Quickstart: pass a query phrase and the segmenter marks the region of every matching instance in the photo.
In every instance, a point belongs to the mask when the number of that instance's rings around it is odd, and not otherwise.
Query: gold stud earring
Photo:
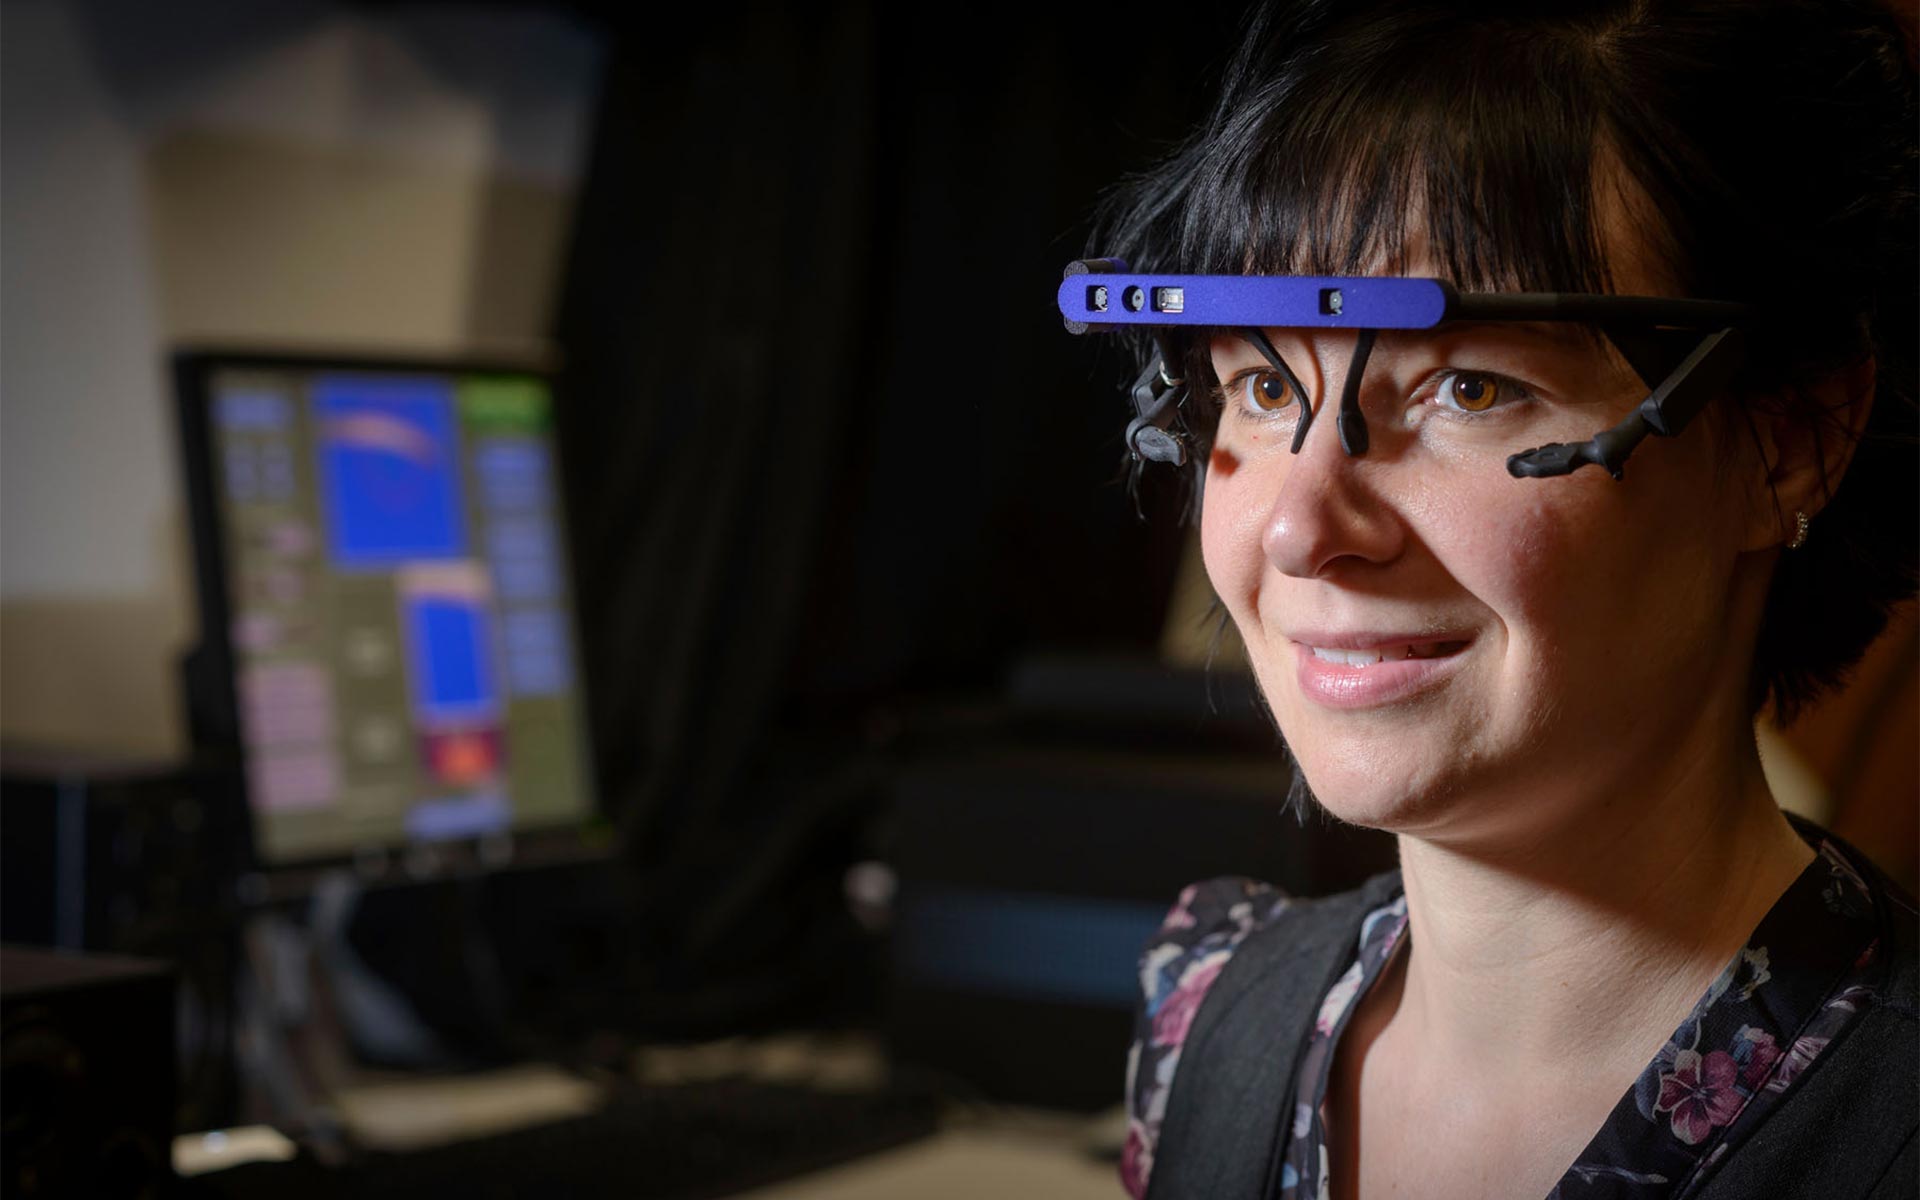
[[[1788,550],[1796,550],[1802,547],[1807,539],[1810,523],[1810,519],[1804,511],[1796,510],[1795,517],[1796,531],[1787,545]]]

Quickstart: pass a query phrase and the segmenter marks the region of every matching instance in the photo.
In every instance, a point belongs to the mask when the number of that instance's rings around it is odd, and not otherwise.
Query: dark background
[[[555,333],[566,360],[566,454],[600,781],[655,907],[653,957],[730,968],[787,951],[829,900],[848,861],[883,853],[885,768],[958,706],[990,721],[1012,670],[1038,656],[1154,657],[1183,536],[1172,490],[1146,486],[1139,514],[1125,484],[1123,366],[1111,349],[1065,334],[1051,300],[1063,264],[1081,255],[1100,191],[1150,162],[1195,122],[1237,16],[1229,7],[1167,21],[1164,9],[998,4],[957,8],[855,3],[689,6],[639,19],[596,8],[612,47]]]

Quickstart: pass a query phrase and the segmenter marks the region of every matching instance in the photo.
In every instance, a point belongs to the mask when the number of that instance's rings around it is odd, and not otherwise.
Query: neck
[[[1749,733],[1742,752],[1675,756],[1667,777],[1641,781],[1630,802],[1624,789],[1580,803],[1550,806],[1562,815],[1521,843],[1493,846],[1403,834],[1400,845],[1411,935],[1395,1024],[1417,1039],[1434,1064],[1472,1064],[1475,1077],[1491,1081],[1537,1076],[1544,1064],[1616,1075],[1634,1072],[1648,1060],[1778,897],[1814,856],[1783,818],[1768,792]],[[1739,764],[1714,778],[1695,764],[1717,762]],[[1586,1048],[1591,1060],[1568,1063],[1570,1042]]]

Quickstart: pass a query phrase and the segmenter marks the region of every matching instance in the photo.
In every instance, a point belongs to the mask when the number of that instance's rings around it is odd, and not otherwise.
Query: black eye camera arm
[[[1187,439],[1183,430],[1175,427],[1179,407],[1186,394],[1186,379],[1173,373],[1180,365],[1167,336],[1156,331],[1153,338],[1158,357],[1149,363],[1132,385],[1130,393],[1136,416],[1127,427],[1125,440],[1129,450],[1136,458],[1183,466],[1187,460]]]
[[[1587,464],[1600,465],[1616,480],[1622,478],[1625,461],[1647,436],[1675,437],[1694,419],[1712,397],[1727,388],[1745,361],[1745,338],[1736,328],[1724,328],[1706,336],[1627,418],[1583,443],[1555,443],[1511,455],[1506,462],[1510,475],[1519,479],[1567,475]]]

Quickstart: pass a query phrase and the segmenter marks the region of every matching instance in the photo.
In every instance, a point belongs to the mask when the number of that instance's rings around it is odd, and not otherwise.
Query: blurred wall
[[[358,6],[284,0],[249,3],[7,0],[0,4],[0,580],[0,737],[115,751],[167,755],[184,747],[173,663],[193,635],[194,607],[165,353],[179,343],[227,343],[443,354],[536,352],[543,344],[601,68],[600,38],[572,17],[494,5]]]

